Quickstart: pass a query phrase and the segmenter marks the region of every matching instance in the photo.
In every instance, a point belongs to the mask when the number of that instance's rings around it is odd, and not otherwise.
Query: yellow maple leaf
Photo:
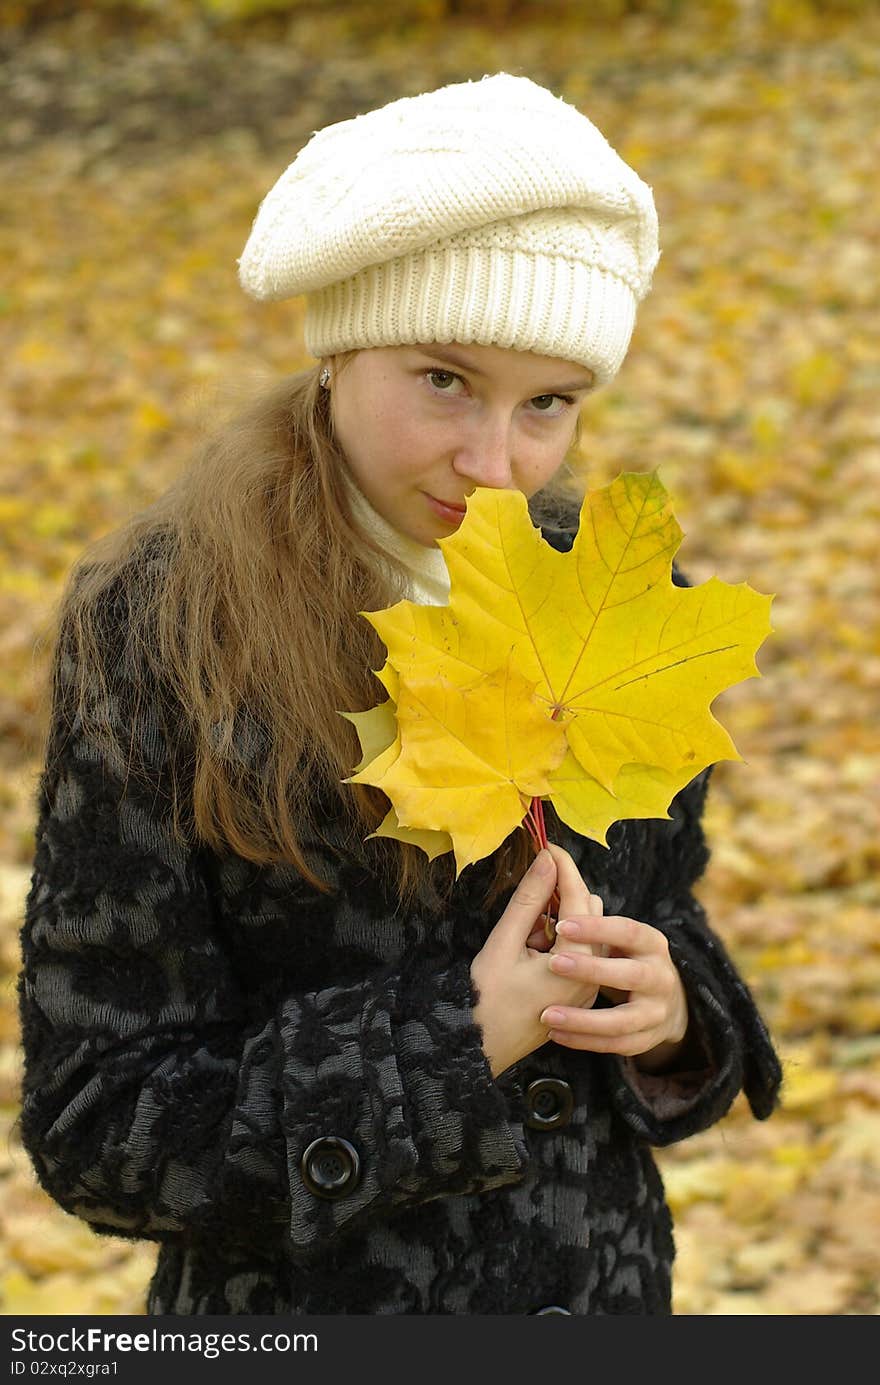
[[[656,766],[635,763],[624,766],[616,777],[613,794],[596,780],[585,773],[574,755],[570,751],[556,772],[550,774],[550,798],[559,817],[578,833],[607,846],[606,831],[613,822],[626,818],[668,818],[668,807],[673,798],[706,764],[701,764],[695,769],[689,765],[675,774]]]
[[[358,771],[370,764],[372,775],[381,774],[385,766],[393,764],[400,752],[400,740],[396,719],[397,707],[393,696],[397,693],[398,680],[395,671],[387,665],[377,675],[391,695],[386,701],[363,713],[341,713],[356,726],[361,744],[362,758],[353,775],[342,782],[358,782]],[[418,846],[432,859],[453,849],[452,839],[447,832],[406,827],[400,823],[393,804],[379,826],[367,839],[383,836],[393,837]]]
[[[457,532],[439,542],[451,576],[449,604],[442,608],[403,601],[382,612],[364,613],[387,646],[388,660],[379,677],[394,696],[378,741],[373,733],[379,722],[364,721],[363,758],[352,779],[381,787],[393,802],[401,825],[449,832],[459,868],[494,849],[512,831],[518,797],[526,814],[526,797],[548,798],[572,828],[604,844],[609,823],[624,818],[665,817],[673,795],[710,762],[741,758],[727,732],[709,711],[712,700],[731,683],[760,674],[753,656],[769,630],[770,597],[713,578],[701,586],[681,589],[671,581],[671,563],[683,536],[657,473],[622,473],[611,485],[586,495],[572,549],[562,554],[548,544],[530,519],[524,494],[479,487],[468,500],[466,516]]]
[[[355,773],[348,782],[367,782],[383,790],[394,803],[399,824],[410,829],[445,830],[450,822],[458,872],[497,848],[521,823],[532,798],[550,792],[548,770],[559,764],[566,752],[564,726],[547,715],[545,706],[534,696],[534,687],[507,661],[504,666],[461,687],[435,673],[401,679],[396,714],[398,733],[363,770]]]
[[[342,782],[357,782],[357,772],[372,764],[376,769],[380,762],[390,764],[399,753],[400,745],[396,716],[396,702],[390,697],[386,701],[367,711],[358,713],[344,712],[340,713],[355,726],[361,743],[362,757],[352,776]],[[388,751],[393,751],[393,755],[388,759]]]
[[[432,861],[437,856],[453,850],[454,843],[448,832],[413,828],[404,826],[399,823],[393,804],[379,826],[373,833],[368,834],[367,839],[384,836],[398,839],[421,848]]]

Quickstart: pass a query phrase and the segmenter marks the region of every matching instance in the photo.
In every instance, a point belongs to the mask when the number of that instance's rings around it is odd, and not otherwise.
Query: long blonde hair
[[[314,366],[259,388],[231,418],[207,435],[189,468],[151,506],[88,548],[72,571],[55,613],[56,687],[48,690],[48,724],[57,736],[63,701],[57,694],[58,651],[63,643],[66,667],[75,669],[76,693],[66,712],[85,727],[108,702],[89,693],[107,658],[107,594],[124,586],[126,667],[146,670],[145,681],[162,690],[186,753],[172,779],[170,806],[175,833],[262,865],[289,862],[318,890],[332,894],[332,887],[309,866],[303,847],[306,834],[321,835],[328,810],[344,824],[367,865],[394,879],[403,909],[418,898],[443,901],[455,880],[451,852],[431,863],[421,849],[390,839],[363,840],[379,824],[390,806],[381,790],[342,782],[360,758],[357,734],[338,710],[365,710],[384,698],[384,691],[372,673],[385,663],[385,646],[359,611],[384,609],[406,595],[405,575],[352,519],[343,474],[346,463],[333,434],[328,397]],[[524,829],[517,829],[499,849],[484,904],[490,904],[522,875],[535,850]],[[584,494],[573,472],[566,466],[529,505],[536,522],[557,522]],[[131,773],[149,777],[131,723],[127,740],[103,714],[99,731]],[[337,370],[355,353],[336,357]]]

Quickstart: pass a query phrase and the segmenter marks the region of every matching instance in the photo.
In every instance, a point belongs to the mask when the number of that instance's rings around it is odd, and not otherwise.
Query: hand
[[[617,1002],[607,1010],[553,1005],[541,1012],[541,1022],[548,1026],[550,1040],[574,1050],[613,1053],[624,1056],[653,1055],[639,1060],[638,1065],[648,1071],[668,1063],[685,1040],[689,1021],[687,998],[677,969],[672,961],[665,936],[659,929],[627,917],[594,915],[568,923],[561,912],[557,938],[547,964],[556,973],[595,987]],[[585,952],[583,944],[588,944],[593,952]],[[570,966],[562,959],[571,957]]]
[[[494,1077],[547,1042],[547,1033],[538,1016],[549,1004],[592,1005],[599,990],[594,982],[568,979],[549,970],[546,952],[528,945],[538,933],[545,949],[548,943],[538,922],[556,888],[566,917],[588,918],[591,910],[601,910],[601,900],[591,895],[569,853],[555,845],[540,853],[523,877],[503,913],[472,962],[471,971],[477,996],[473,1014],[482,1031],[483,1045]],[[568,943],[566,949],[574,955],[592,955],[591,944]]]

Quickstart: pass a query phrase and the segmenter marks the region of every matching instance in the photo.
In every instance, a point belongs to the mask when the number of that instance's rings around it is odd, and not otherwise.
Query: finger
[[[553,854],[557,867],[557,901],[556,918],[577,917],[582,913],[602,915],[603,903],[600,896],[590,891],[570,853],[562,847],[550,842],[547,849]],[[556,922],[548,920],[545,930],[549,943],[554,944],[556,939]]]
[[[572,1050],[614,1054],[623,1057],[635,1057],[656,1047],[659,1041],[654,1030],[647,1030],[623,1037],[607,1037],[552,1030],[548,1034],[548,1039],[561,1046]]]
[[[588,1034],[594,1037],[625,1037],[649,1028],[655,1030],[663,1025],[664,1006],[639,1000],[629,1002],[607,1009],[587,1009],[561,1006],[557,1004],[546,1008],[541,1014],[540,1022],[550,1028],[563,1030],[570,1033]]]
[[[607,958],[591,953],[580,952],[576,955],[568,951],[570,944],[561,938],[557,942],[558,952],[554,949],[548,964],[554,973],[592,982],[601,987],[609,987],[622,992],[650,993],[653,988],[654,968],[640,960],[631,958]],[[563,962],[569,956],[573,965],[569,967]]]
[[[560,900],[558,917],[562,919],[574,915],[602,912],[602,902],[598,895],[593,895],[569,852],[555,844],[551,843],[547,848],[553,856],[557,866],[557,888]]]
[[[574,955],[591,955],[599,950],[597,946],[585,940],[567,938],[557,934],[554,927],[553,945],[550,950],[553,955],[559,955],[564,951]],[[590,915],[583,915],[579,917],[586,922],[590,920]]]
[[[668,953],[668,943],[664,934],[658,929],[637,920],[621,916],[600,916],[581,913],[572,919],[561,913],[558,928],[560,939],[592,943],[598,951],[599,945],[606,945],[628,955],[662,956]],[[566,925],[572,923],[576,926],[570,931]]]
[[[519,882],[493,932],[498,932],[499,936],[517,948],[521,948],[528,937],[535,931],[539,917],[546,909],[548,901],[556,886],[556,864],[549,851],[541,850]]]
[[[578,915],[569,914],[567,922],[576,924],[579,936],[566,936],[558,934],[558,925],[554,923],[551,937],[552,943],[551,951],[558,956],[564,950],[571,953],[591,955],[595,953],[607,956],[607,946],[589,942],[587,930],[580,930],[579,925],[581,920],[588,926],[593,917],[602,913],[602,902],[600,897],[591,894],[589,898],[594,911]]]

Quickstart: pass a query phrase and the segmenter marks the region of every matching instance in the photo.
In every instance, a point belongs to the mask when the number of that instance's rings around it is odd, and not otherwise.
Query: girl
[[[239,264],[243,288],[261,300],[306,294],[306,346],[319,363],[270,389],[208,443],[193,469],[148,510],[86,554],[62,599],[20,992],[25,1068],[21,1133],[43,1188],[97,1231],[160,1242],[148,1314],[669,1314],[673,1232],[651,1148],[682,1139],[720,1119],[742,1089],[759,1119],[777,1102],[780,1067],[752,999],[691,892],[708,859],[700,824],[707,772],[676,796],[668,819],[617,823],[605,848],[572,833],[547,806],[550,847],[535,858],[523,829],[455,880],[451,853],[431,863],[418,847],[371,835],[389,806],[378,790],[344,783],[361,752],[344,711],[375,706],[385,649],[361,613],[408,599],[443,604],[450,585],[438,539],[453,533],[476,486],[519,488],[552,545],[570,549],[582,495],[565,470],[581,403],[618,371],[659,254],[652,193],[580,112],[530,80],[503,73],[398,101],[316,133],[261,204]],[[559,933],[550,948],[540,922],[557,889]]]

